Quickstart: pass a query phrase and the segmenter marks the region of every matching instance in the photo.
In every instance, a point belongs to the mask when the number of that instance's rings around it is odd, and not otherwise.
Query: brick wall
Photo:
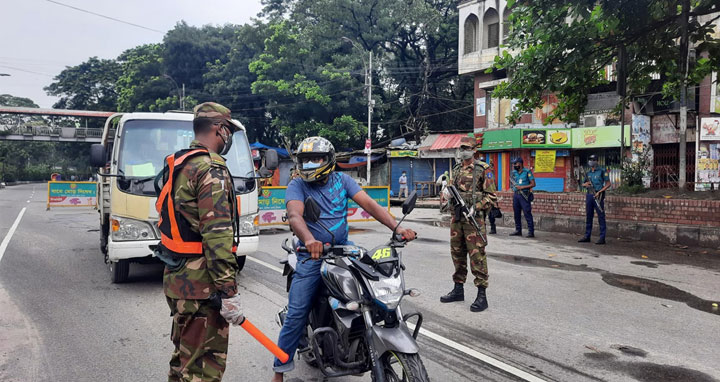
[[[716,227],[720,227],[720,200],[700,200],[666,199],[612,196],[607,196],[605,203],[607,219],[626,221]],[[539,215],[585,216],[585,194],[577,193],[535,193],[532,212]],[[499,192],[501,210],[512,215],[512,193],[506,192]]]

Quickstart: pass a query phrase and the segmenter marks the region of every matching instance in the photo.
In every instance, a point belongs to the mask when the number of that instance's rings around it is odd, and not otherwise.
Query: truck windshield
[[[145,179],[155,176],[163,167],[165,157],[175,152],[189,147],[194,135],[191,121],[153,120],[131,120],[124,124],[120,141],[118,161],[119,173],[123,175],[128,179]],[[237,131],[233,137],[233,144],[230,152],[225,156],[229,171],[235,178],[255,175],[252,157],[245,131]],[[254,189],[254,180],[250,182],[235,182],[239,192],[248,192]]]

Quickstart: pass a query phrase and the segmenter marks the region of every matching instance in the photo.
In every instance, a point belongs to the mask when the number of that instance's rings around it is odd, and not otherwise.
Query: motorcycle
[[[326,244],[320,260],[322,264],[320,269],[323,285],[315,298],[308,320],[306,335],[300,342],[298,353],[310,366],[319,368],[326,377],[334,377],[363,374],[371,370],[372,380],[378,382],[390,381],[423,382],[430,380],[420,357],[416,339],[422,324],[422,314],[418,312],[403,315],[400,304],[404,296],[416,297],[421,293],[416,289],[405,289],[404,272],[405,268],[399,248],[405,247],[406,240],[395,232],[402,221],[414,208],[417,196],[414,191],[402,205],[403,217],[396,227],[389,241],[369,251],[359,246]],[[280,262],[285,264],[284,275],[288,277],[287,290],[289,291],[297,261],[297,252],[307,252],[295,242],[290,247],[287,238],[281,246],[288,253],[288,260]],[[319,219],[320,211],[316,201],[309,197],[305,202],[304,220],[315,222]],[[412,334],[405,323],[413,317],[418,319]],[[287,311],[287,307],[277,315],[278,324],[282,326]],[[302,261],[314,261],[308,258]]]

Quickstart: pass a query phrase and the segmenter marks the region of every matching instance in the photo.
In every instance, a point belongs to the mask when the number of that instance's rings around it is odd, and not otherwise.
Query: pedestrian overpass
[[[11,114],[21,116],[51,116],[51,125],[35,125],[21,122],[16,124],[9,125],[4,125],[0,124],[0,140],[29,141],[70,142],[100,143],[102,138],[103,128],[95,128],[63,126],[54,126],[54,117],[94,118],[108,118],[116,112],[81,110],[57,109],[52,109],[0,106],[0,114]]]

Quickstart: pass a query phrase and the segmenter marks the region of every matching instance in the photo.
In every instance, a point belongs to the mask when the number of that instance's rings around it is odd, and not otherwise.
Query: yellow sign
[[[390,157],[416,157],[419,155],[418,154],[417,150],[393,150],[395,151],[390,151]]]
[[[554,172],[555,165],[556,159],[556,150],[536,150],[535,162],[534,171],[537,173],[550,172]]]

